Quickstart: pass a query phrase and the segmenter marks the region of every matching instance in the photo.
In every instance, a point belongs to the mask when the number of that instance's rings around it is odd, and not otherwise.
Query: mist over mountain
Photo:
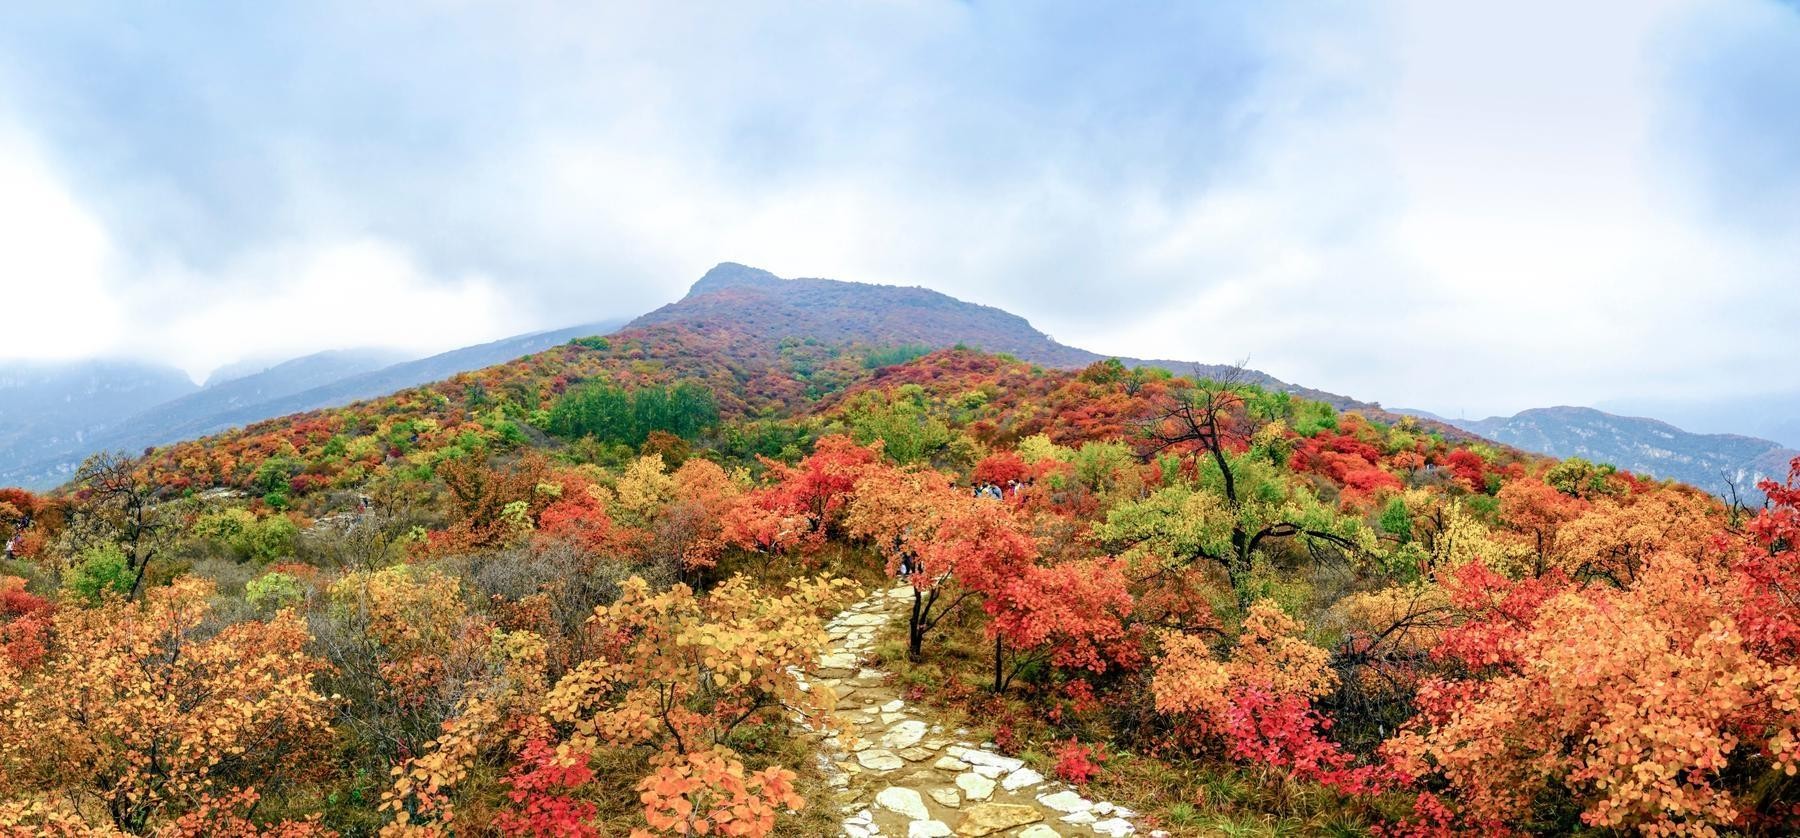
[[[207,390],[232,390],[240,394],[248,393],[252,401],[258,397],[269,398],[318,386],[350,375],[382,368],[417,357],[405,353],[386,349],[364,348],[328,350],[290,359],[268,360],[245,360],[225,365],[210,373],[202,386]]]
[[[20,364],[6,370],[0,386],[14,394],[0,408],[0,484],[42,488],[67,480],[81,461],[94,452],[114,450],[137,454],[145,448],[200,436],[272,417],[343,404],[450,377],[458,373],[498,363],[579,337],[610,332],[621,324],[615,320],[520,335],[399,363],[397,353],[366,349],[325,351],[286,361],[245,375],[241,366],[201,389],[174,367],[108,362],[90,362],[45,369]]]
[[[184,372],[170,366],[125,360],[86,360],[69,362],[0,361],[0,448],[7,460],[16,462],[84,444],[91,436],[119,420],[153,405],[195,392],[199,389]]]

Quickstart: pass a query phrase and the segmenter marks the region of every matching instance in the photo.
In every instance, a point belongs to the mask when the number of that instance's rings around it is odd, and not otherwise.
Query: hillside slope
[[[711,269],[679,300],[631,321],[631,327],[673,323],[726,324],[772,339],[799,337],[834,343],[856,342],[887,346],[914,344],[943,349],[960,344],[1059,369],[1076,369],[1113,357],[1059,343],[1033,327],[1026,319],[997,308],[968,302],[932,290],[813,278],[784,279],[762,269],[726,262]],[[1177,375],[1219,378],[1237,373],[1244,382],[1329,403],[1341,409],[1380,410],[1376,404],[1289,383],[1257,370],[1238,370],[1231,365],[1120,357],[1126,365],[1164,368]]]

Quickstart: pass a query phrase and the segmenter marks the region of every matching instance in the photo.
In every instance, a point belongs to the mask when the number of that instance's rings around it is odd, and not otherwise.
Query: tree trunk
[[[996,633],[994,644],[994,675],[993,690],[995,694],[1000,694],[1005,688],[1005,683],[1003,679],[1003,638]]]
[[[917,662],[921,657],[922,651],[922,641],[924,632],[923,619],[924,613],[923,594],[915,585],[913,603],[909,625],[909,645],[908,650],[910,660]]]

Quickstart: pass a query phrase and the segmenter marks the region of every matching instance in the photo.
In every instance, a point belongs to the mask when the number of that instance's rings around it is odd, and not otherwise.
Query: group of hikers
[[[1000,500],[1015,496],[1030,484],[1014,479],[1007,481],[1004,485],[991,482],[979,482],[971,485],[972,497]],[[898,576],[903,579],[907,578],[923,569],[917,557],[907,553],[902,555],[898,569]]]
[[[1007,482],[1004,486],[995,483],[985,482],[974,484],[972,488],[973,497],[983,497],[998,500],[1015,495],[1027,485],[1015,479]]]

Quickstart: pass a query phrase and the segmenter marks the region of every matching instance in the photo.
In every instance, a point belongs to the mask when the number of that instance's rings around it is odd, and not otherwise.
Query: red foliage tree
[[[847,436],[835,435],[818,439],[813,453],[795,467],[764,458],[775,484],[747,493],[743,502],[735,506],[726,527],[726,538],[748,548],[774,551],[795,548],[806,551],[822,546],[829,536],[837,533],[857,482],[870,467],[881,460],[878,448],[859,445]]]
[[[52,603],[24,591],[25,580],[18,577],[0,576],[0,656],[19,670],[28,670],[47,655],[53,608]]]

